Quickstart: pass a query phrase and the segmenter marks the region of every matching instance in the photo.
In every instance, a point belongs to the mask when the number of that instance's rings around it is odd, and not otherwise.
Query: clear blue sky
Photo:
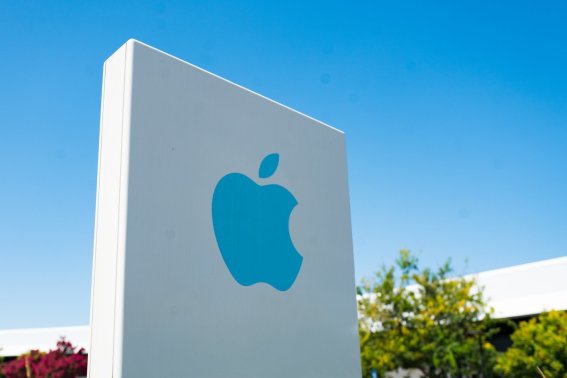
[[[215,1],[128,2],[84,1],[1,1],[0,5],[0,328],[7,328],[88,324],[102,66],[105,59],[129,38],[136,38],[346,131],[347,135],[357,280],[392,262],[400,248],[409,248],[418,253],[423,264],[435,267],[450,256],[459,274],[567,255],[567,6],[565,2],[423,1]]]

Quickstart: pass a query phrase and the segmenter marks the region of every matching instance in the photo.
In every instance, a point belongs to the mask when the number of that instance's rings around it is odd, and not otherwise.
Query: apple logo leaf
[[[279,163],[279,153],[273,153],[268,155],[263,159],[259,169],[259,177],[263,179],[268,178],[273,175],[277,168]]]

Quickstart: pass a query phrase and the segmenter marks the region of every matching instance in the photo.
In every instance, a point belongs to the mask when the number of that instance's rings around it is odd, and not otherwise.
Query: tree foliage
[[[471,279],[448,277],[452,270],[449,260],[437,270],[421,269],[417,258],[406,250],[401,250],[395,266],[382,268],[372,280],[367,280],[358,288],[359,302],[361,349],[364,375],[370,377],[373,368],[382,378],[388,372],[401,368],[418,370],[426,377],[474,377],[491,370],[496,352],[493,346],[488,340],[497,330],[486,307],[481,288]]]
[[[521,323],[511,337],[513,345],[497,359],[496,371],[506,377],[515,378],[529,378],[543,376],[550,378],[567,378],[567,312],[551,311]]]

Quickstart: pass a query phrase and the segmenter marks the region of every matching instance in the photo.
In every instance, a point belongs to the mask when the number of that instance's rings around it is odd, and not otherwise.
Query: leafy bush
[[[541,377],[554,378],[567,378],[567,312],[551,311],[521,323],[518,328],[511,336],[512,346],[504,353],[497,358],[496,371],[506,377],[515,378]]]
[[[416,257],[406,250],[400,252],[396,265],[379,271],[373,281],[366,281],[358,288],[359,302],[361,349],[364,377],[370,377],[373,369],[381,377],[399,368],[418,371],[425,377],[485,376],[491,369],[497,352],[489,340],[498,330],[484,299],[482,290],[473,279],[450,278],[451,267],[449,261],[435,271],[420,268]]]

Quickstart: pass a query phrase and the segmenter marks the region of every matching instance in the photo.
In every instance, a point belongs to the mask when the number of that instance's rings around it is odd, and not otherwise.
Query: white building
[[[76,326],[72,327],[40,328],[5,330],[0,330],[0,357],[11,357],[18,356],[31,350],[36,350],[47,351],[55,348],[57,341],[63,337],[79,348],[84,347],[88,352],[90,334],[89,326]]]
[[[567,257],[560,257],[527,264],[518,265],[510,267],[482,272],[471,276],[476,276],[480,285],[484,287],[485,296],[489,301],[489,305],[495,309],[494,318],[519,318],[528,317],[551,310],[567,310]]]

